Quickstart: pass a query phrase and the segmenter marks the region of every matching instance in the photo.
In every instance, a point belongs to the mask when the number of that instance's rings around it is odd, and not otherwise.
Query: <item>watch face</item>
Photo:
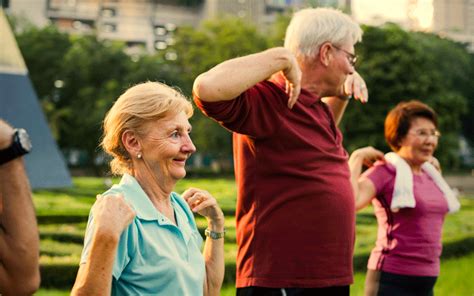
[[[22,148],[28,152],[30,151],[32,147],[31,142],[27,133],[24,129],[18,129],[18,136],[20,144],[21,144]]]

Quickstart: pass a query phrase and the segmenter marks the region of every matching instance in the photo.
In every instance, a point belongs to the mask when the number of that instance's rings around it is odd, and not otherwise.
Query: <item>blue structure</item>
[[[2,36],[0,56],[0,117],[15,127],[24,128],[28,131],[33,145],[33,149],[31,153],[25,156],[25,161],[27,172],[32,188],[36,189],[41,188],[54,188],[71,186],[72,184],[70,175],[63,157],[58,148],[50,130],[32,85],[23,59],[5,16],[3,10],[0,9],[0,36]]]

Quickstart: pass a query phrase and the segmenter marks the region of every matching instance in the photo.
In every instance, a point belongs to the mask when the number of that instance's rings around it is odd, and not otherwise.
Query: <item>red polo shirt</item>
[[[288,98],[284,91],[284,81],[263,81],[249,89],[233,101],[205,102],[195,97],[196,104],[203,112],[233,132],[233,143],[236,179],[238,190],[236,213],[236,228],[238,248],[236,287],[258,286],[265,287],[319,287],[348,285],[352,283],[352,262],[355,220],[354,200],[347,161],[347,154],[342,145],[342,135],[336,126],[331,112],[321,100],[303,89],[295,106],[290,110],[287,106]]]

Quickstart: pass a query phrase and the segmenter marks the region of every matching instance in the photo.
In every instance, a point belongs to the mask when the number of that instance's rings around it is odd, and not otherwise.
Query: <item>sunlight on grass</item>
[[[40,296],[65,296],[70,295],[70,291],[61,290],[47,289],[41,289],[36,293],[33,295]]]
[[[66,265],[77,268],[82,250],[82,243],[89,211],[95,200],[95,195],[106,190],[107,186],[102,178],[81,177],[73,179],[74,187],[49,191],[44,190],[34,191],[34,201],[40,221],[39,229],[41,238],[40,248],[41,252],[40,262],[42,266]],[[443,244],[451,243],[451,251],[447,259],[442,259],[441,276],[436,287],[436,295],[474,295],[474,280],[469,280],[474,259],[474,250],[468,250],[469,246],[460,245],[466,242],[470,244],[474,234],[474,196],[461,199],[462,207],[459,213],[447,216],[443,230]],[[235,239],[235,219],[233,213],[236,203],[236,190],[235,181],[231,179],[219,178],[221,179],[193,179],[183,180],[178,183],[175,191],[179,193],[190,187],[197,187],[207,190],[215,196],[221,206],[227,213],[225,223],[226,228],[225,259],[227,266],[233,268],[237,251],[237,245]],[[355,256],[358,256],[358,265],[355,276],[355,283],[351,288],[351,295],[363,295],[363,289],[365,273],[361,271],[365,264],[361,265],[372,249],[376,239],[377,226],[371,206],[357,213]],[[227,281],[220,295],[235,295],[235,289],[232,283],[232,275],[228,274]],[[69,295],[69,291],[42,289],[36,295]],[[207,221],[202,217],[196,214],[196,223],[201,230],[207,226]],[[43,274],[44,279],[56,276],[52,274]],[[456,258],[459,251],[463,257]],[[119,182],[119,178],[115,178],[114,183]]]

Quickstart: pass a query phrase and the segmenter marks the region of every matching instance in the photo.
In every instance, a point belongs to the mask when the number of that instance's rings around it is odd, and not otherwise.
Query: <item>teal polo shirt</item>
[[[205,274],[205,263],[200,249],[203,241],[197,229],[193,214],[184,199],[174,192],[170,196],[177,222],[177,226],[157,210],[134,177],[125,174],[119,184],[106,191],[103,195],[122,193],[125,199],[132,205],[136,212],[136,216],[133,221],[124,231],[121,235],[113,268],[112,295],[203,295],[203,289]],[[85,263],[91,246],[94,223],[94,218],[90,212],[81,259],[81,264]]]

